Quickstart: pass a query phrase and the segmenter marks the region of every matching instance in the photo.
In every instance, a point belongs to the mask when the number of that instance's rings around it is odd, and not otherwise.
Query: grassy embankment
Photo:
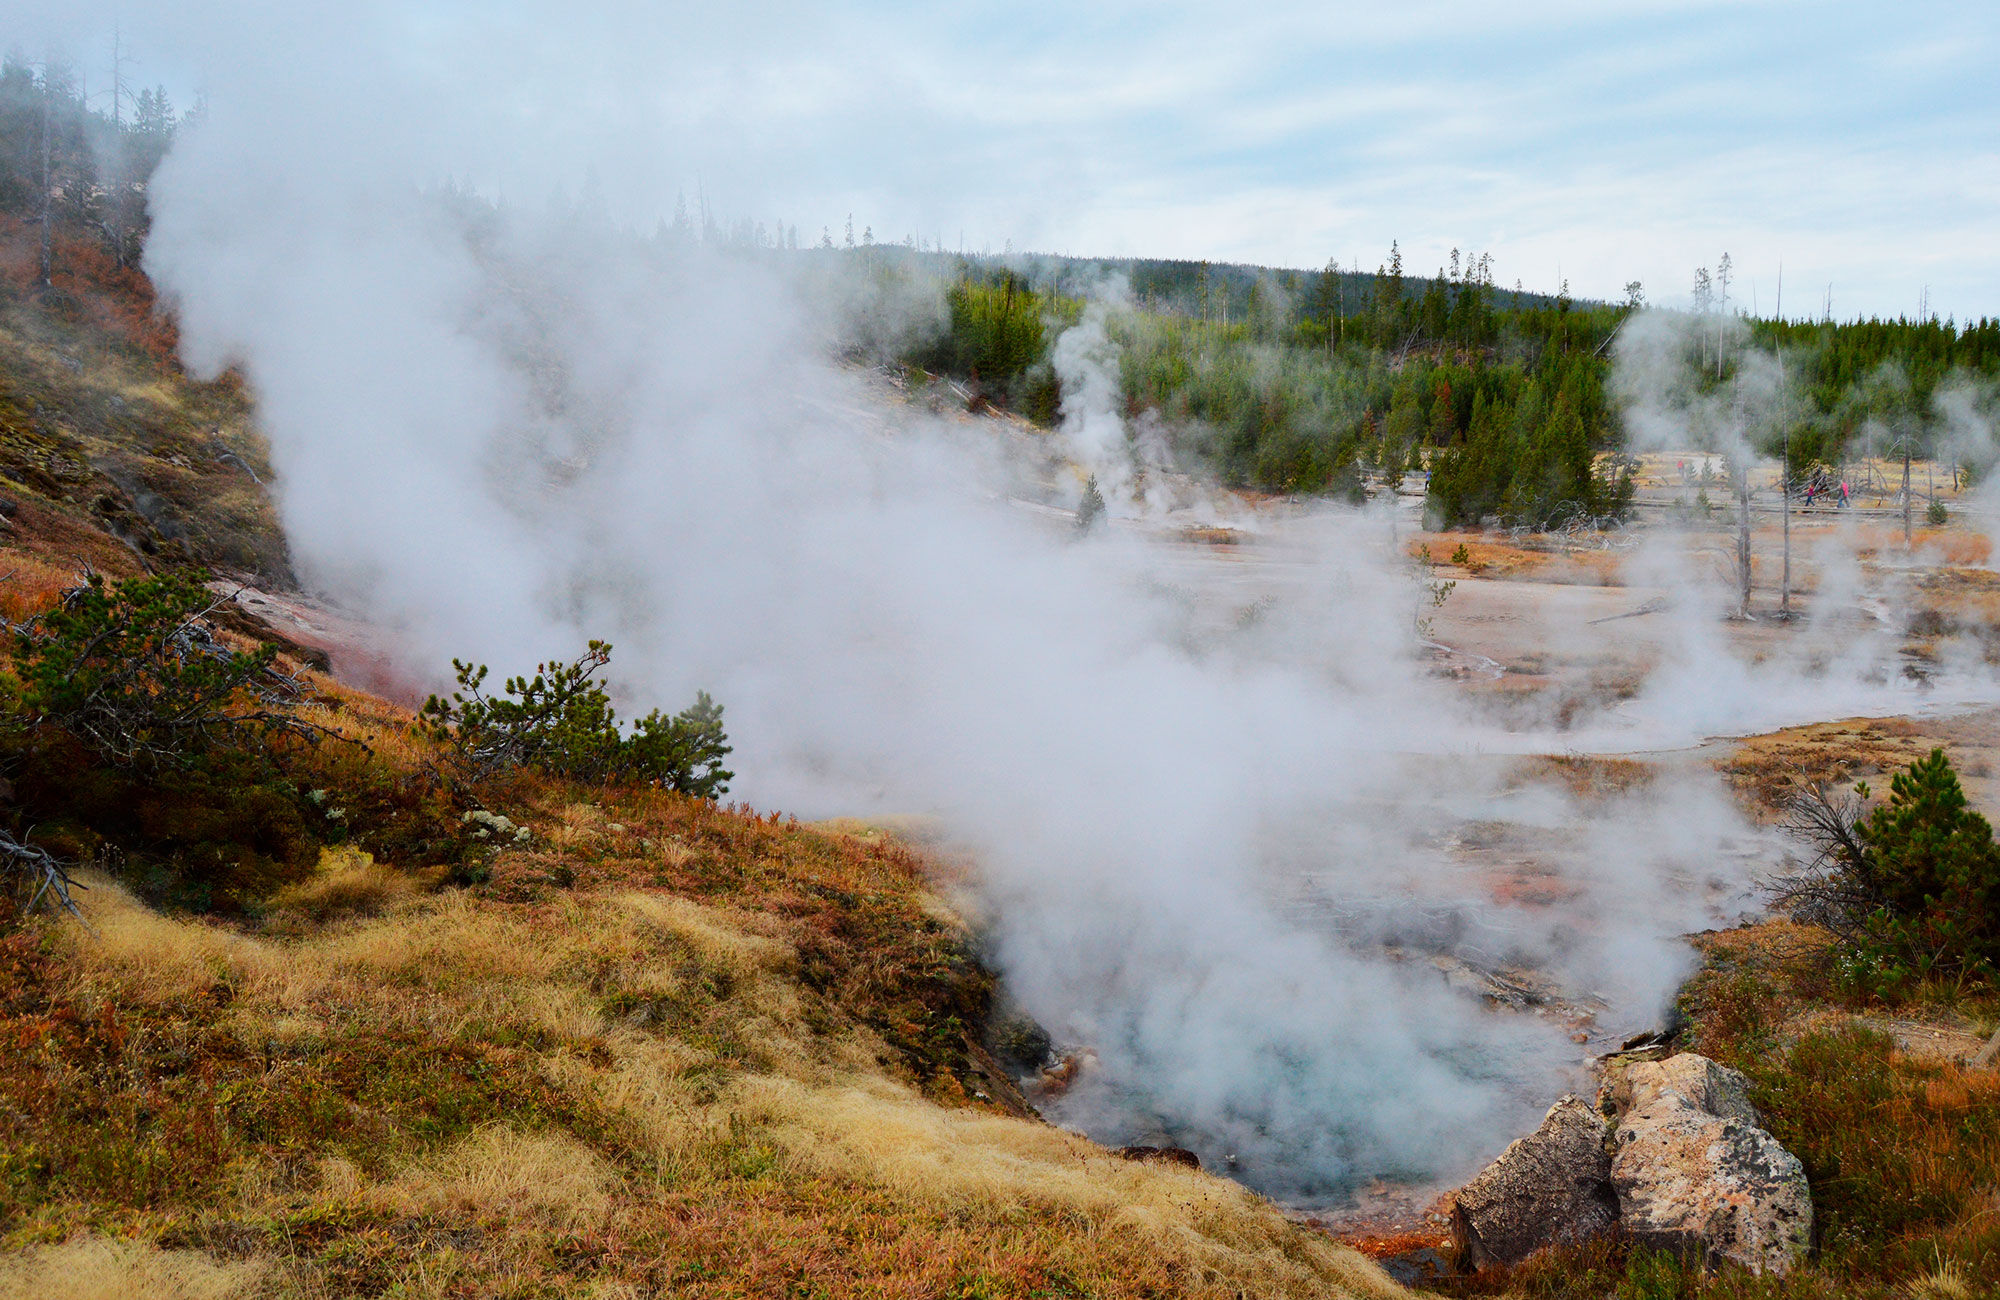
[[[1610,1243],[1540,1257],[1514,1270],[1449,1284],[1452,1293],[1561,1300],[1615,1296],[1625,1300],[1979,1300],[2000,1295],[2000,1068],[1971,1068],[1969,1060],[2000,1021],[2000,995],[1984,980],[1933,981],[1883,994],[1857,981],[1827,932],[1780,919],[1697,937],[1703,964],[1679,998],[1687,1025],[1682,1045],[1746,1072],[1769,1129],[1804,1163],[1815,1205],[1815,1252],[1807,1266],[1788,1279],[1757,1278],[1736,1269],[1707,1275],[1679,1260]],[[1942,742],[1984,778],[1995,739],[1982,721],[1877,719],[1820,724],[1745,741],[1721,767],[1754,808],[1775,817],[1797,781],[1877,780]]]

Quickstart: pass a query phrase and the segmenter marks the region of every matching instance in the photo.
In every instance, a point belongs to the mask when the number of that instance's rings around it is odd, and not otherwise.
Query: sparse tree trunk
[[[1738,493],[1739,523],[1737,543],[1737,555],[1739,574],[1739,596],[1738,617],[1745,618],[1750,617],[1750,599],[1752,587],[1751,561],[1749,464],[1746,452],[1745,463],[1738,471]]]
[[[39,284],[44,290],[52,287],[53,247],[52,243],[53,223],[52,70],[46,59],[43,64],[42,87],[42,202],[39,259]]]
[[[1903,496],[1903,528],[1906,548],[1910,547],[1912,539],[1911,450],[1907,434],[1904,441],[1902,492]]]
[[[1783,431],[1780,493],[1783,551],[1780,618],[1789,618],[1791,614],[1790,603],[1791,560],[1789,535],[1790,495],[1789,427],[1787,423]],[[1780,419],[1784,420],[1783,391],[1783,369],[1780,361]]]
[[[1995,1034],[1990,1038],[1984,1046],[1972,1059],[1970,1063],[1971,1067],[1977,1069],[1984,1068],[1993,1063],[2000,1054],[2000,1030],[1996,1030]]]
[[[112,60],[113,130],[107,190],[110,196],[108,220],[113,246],[115,265],[122,271],[126,265],[126,234],[124,224],[124,207],[127,197],[125,162],[125,135],[122,116],[122,105],[124,100],[122,29],[114,24]]]
[[[1782,332],[1777,343],[1779,383],[1778,401],[1781,430],[1781,463],[1780,496],[1782,540],[1782,565],[1780,619],[1789,619],[1791,615],[1790,602],[1791,557],[1790,552],[1790,490],[1789,429]],[[1775,317],[1781,327],[1783,322],[1782,307],[1783,270],[1780,262]]]

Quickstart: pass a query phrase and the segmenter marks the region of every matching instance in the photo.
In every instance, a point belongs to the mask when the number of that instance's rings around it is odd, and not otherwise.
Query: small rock
[[[1136,1145],[1118,1148],[1115,1153],[1123,1159],[1146,1162],[1169,1163],[1198,1169],[1202,1166],[1197,1155],[1191,1151],[1181,1147]]]
[[[1398,1254],[1379,1258],[1375,1261],[1399,1284],[1405,1287],[1415,1287],[1447,1280],[1455,1274],[1449,1260],[1436,1247],[1425,1246]]]
[[[1087,1048],[1062,1051],[1052,1063],[1040,1071],[1029,1086],[1035,1095],[1042,1097],[1060,1097],[1069,1091],[1084,1074],[1090,1072],[1097,1064],[1096,1054]]]
[[[1611,1158],[1605,1146],[1605,1119],[1578,1097],[1566,1096],[1552,1107],[1536,1132],[1515,1142],[1456,1196],[1452,1214],[1454,1230],[1467,1269],[1515,1263],[1549,1245],[1577,1243],[1609,1230],[1618,1219],[1618,1204],[1611,1182]]]

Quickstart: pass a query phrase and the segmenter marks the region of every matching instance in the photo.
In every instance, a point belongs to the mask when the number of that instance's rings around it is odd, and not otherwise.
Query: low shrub
[[[656,710],[635,721],[629,733],[621,727],[609,697],[594,675],[610,661],[611,645],[591,640],[584,654],[571,664],[538,664],[535,676],[508,678],[499,697],[482,691],[489,668],[453,660],[460,689],[449,698],[430,696],[419,714],[431,737],[445,750],[456,777],[475,782],[521,767],[579,780],[636,780],[711,800],[725,792],[734,774],[720,766],[731,748],[726,742],[720,705],[700,691],[694,705],[671,717]]]
[[[277,669],[275,648],[236,649],[218,640],[211,619],[228,600],[209,591],[199,570],[110,582],[93,573],[37,615],[5,626],[10,671],[0,679],[0,758],[14,797],[7,810],[20,835],[32,826],[38,845],[59,859],[113,865],[154,899],[200,910],[233,910],[312,867],[327,820],[287,777],[278,753],[325,734],[298,717],[299,684]]]
[[[239,747],[273,729],[301,731],[289,707],[299,694],[294,682],[273,670],[275,647],[235,651],[217,641],[207,618],[228,600],[209,592],[199,571],[110,583],[95,573],[65,593],[50,610],[13,626],[13,722],[26,730],[59,729],[103,760],[146,769],[188,765],[216,747]]]

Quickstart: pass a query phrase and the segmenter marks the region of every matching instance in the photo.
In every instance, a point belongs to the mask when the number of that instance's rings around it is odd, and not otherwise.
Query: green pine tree
[[[1857,830],[1868,852],[1858,867],[1879,906],[1869,925],[1869,935],[1881,958],[1904,965],[1916,974],[1977,969],[1990,972],[2000,960],[2000,852],[1988,821],[1970,808],[1961,785],[1942,748],[1892,777],[1890,797]]]

